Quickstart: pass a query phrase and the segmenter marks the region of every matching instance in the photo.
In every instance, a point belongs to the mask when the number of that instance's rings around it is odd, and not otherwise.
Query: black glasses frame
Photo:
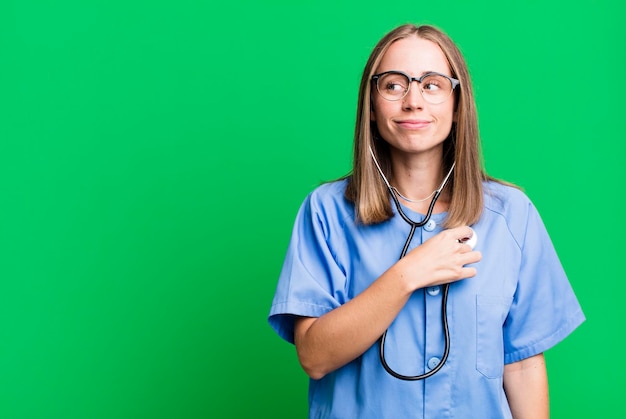
[[[404,99],[410,90],[412,85],[413,81],[417,81],[419,86],[420,93],[426,102],[432,103],[424,96],[421,84],[426,77],[434,75],[441,76],[449,80],[452,84],[452,88],[449,96],[444,101],[435,103],[436,104],[444,103],[452,94],[456,87],[460,85],[460,81],[459,80],[441,73],[435,72],[428,72],[424,74],[419,78],[413,77],[401,71],[395,70],[388,71],[373,75],[371,79],[375,86],[377,91],[385,100],[394,101]],[[386,75],[388,74],[398,74],[406,77],[409,81],[408,86],[403,95],[397,99],[389,99],[380,92],[378,82],[382,76]]]

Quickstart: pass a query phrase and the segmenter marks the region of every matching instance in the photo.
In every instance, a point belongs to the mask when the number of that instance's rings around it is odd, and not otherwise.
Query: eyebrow
[[[448,72],[443,72],[432,70],[428,70],[424,71],[420,74],[417,76],[413,76],[407,72],[402,70],[392,69],[391,70],[381,71],[374,73],[376,74],[380,74],[390,72],[397,72],[405,74],[411,77],[418,78],[419,78],[426,74],[433,73],[444,75],[448,77],[455,77],[446,73]]]

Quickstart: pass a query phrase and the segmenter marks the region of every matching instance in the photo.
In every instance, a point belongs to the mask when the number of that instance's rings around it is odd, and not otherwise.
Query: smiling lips
[[[410,129],[414,130],[423,129],[429,126],[431,122],[432,121],[417,119],[405,119],[407,120],[402,120],[396,121],[397,124],[402,127],[406,129]]]

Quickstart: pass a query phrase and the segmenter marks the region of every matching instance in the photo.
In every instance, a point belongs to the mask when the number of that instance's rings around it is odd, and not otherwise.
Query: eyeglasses
[[[419,90],[424,100],[431,104],[440,104],[446,101],[451,95],[453,90],[460,84],[459,80],[453,78],[436,72],[429,72],[418,78],[412,77],[400,71],[388,71],[372,76],[372,81],[376,84],[376,88],[379,94],[385,99],[389,101],[395,101],[403,99],[408,93],[413,81],[417,81],[419,85]]]

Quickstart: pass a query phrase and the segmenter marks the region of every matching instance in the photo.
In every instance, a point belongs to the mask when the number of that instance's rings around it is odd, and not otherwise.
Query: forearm
[[[504,388],[514,419],[538,419],[549,418],[549,403],[547,373],[543,353],[520,361],[506,365],[504,369]]]
[[[296,321],[295,342],[300,363],[309,376],[318,379],[357,358],[373,345],[389,326],[406,303],[412,291],[393,268],[384,274],[367,289],[350,301],[318,318],[303,318]]]
[[[296,323],[294,337],[299,359],[305,371],[313,378],[321,378],[326,374],[339,368],[358,357],[371,347],[390,325],[404,306],[414,290],[433,285],[439,285],[471,277],[476,274],[475,268],[464,266],[479,261],[481,256],[479,252],[474,252],[468,245],[459,243],[460,238],[471,236],[470,227],[460,227],[442,232],[428,240],[410,252],[371,284],[367,289],[343,305],[318,318],[301,318]]]

